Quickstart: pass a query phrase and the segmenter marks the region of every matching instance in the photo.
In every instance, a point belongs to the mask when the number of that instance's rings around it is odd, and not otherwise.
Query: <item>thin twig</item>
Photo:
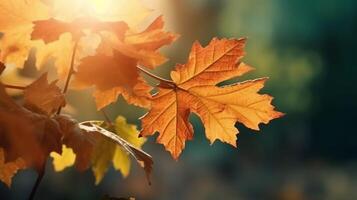
[[[67,77],[63,91],[64,96],[67,93],[69,86],[71,78],[74,72],[74,68],[75,58],[77,50],[79,40],[76,40],[74,44],[71,60],[71,63],[70,68],[68,72]],[[61,113],[62,107],[59,107],[58,111],[57,112],[58,116]]]
[[[6,84],[4,84],[2,85],[6,88],[13,89],[21,90],[25,90],[27,88],[24,86],[18,86]]]
[[[29,200],[34,200],[34,198],[41,182],[45,174],[46,162],[45,162],[40,171],[39,172],[39,173],[34,186],[33,187],[29,197]]]
[[[138,69],[142,72],[151,77],[161,82],[162,83],[168,84],[170,85],[174,85],[174,82],[170,80],[166,79],[165,79],[154,74],[143,68],[142,66],[138,65],[137,64],[137,69]]]

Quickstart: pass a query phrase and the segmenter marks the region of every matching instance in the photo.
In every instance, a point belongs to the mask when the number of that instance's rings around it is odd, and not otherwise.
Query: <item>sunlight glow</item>
[[[140,0],[55,0],[52,6],[53,8],[52,13],[56,19],[61,19],[67,21],[71,21],[77,18],[82,17],[93,17],[100,20],[111,21],[118,21],[123,20],[130,24],[136,24],[142,20],[150,14],[151,10],[146,7]]]

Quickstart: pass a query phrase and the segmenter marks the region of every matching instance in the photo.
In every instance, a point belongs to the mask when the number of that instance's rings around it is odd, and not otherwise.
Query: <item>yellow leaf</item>
[[[97,138],[97,140],[93,151],[91,157],[92,170],[94,174],[95,178],[95,183],[99,184],[112,163],[115,169],[120,171],[125,178],[129,174],[131,163],[128,153],[127,153],[114,143],[104,138]],[[116,120],[114,124],[114,130],[112,131],[135,147],[140,148],[144,144],[145,140],[144,138],[139,138],[139,132],[136,126],[131,124],[127,123],[125,117],[119,116]],[[54,153],[50,155],[54,158],[53,164],[56,171],[61,171],[64,169],[73,165],[75,160],[76,156],[70,148],[63,147],[62,156]],[[104,122],[97,122],[99,123],[104,126]]]
[[[93,154],[92,165],[92,169],[96,179],[96,184],[99,184],[110,166],[110,162],[112,162],[116,170],[120,170],[123,176],[125,177],[129,174],[130,168],[130,162],[129,155],[118,146],[111,142],[107,140],[102,140],[96,147]],[[145,139],[138,137],[139,133],[136,126],[131,124],[127,123],[125,117],[119,116],[115,121],[114,125],[115,133],[128,142],[134,146],[139,148],[145,143]]]
[[[122,138],[134,146],[134,147],[141,148],[145,141],[146,140],[142,138],[138,138],[139,132],[138,134],[137,127],[134,125],[127,124],[125,117],[120,116],[116,119],[115,124],[115,128],[117,133],[119,133]],[[117,148],[115,152],[113,160],[113,164],[115,169],[120,170],[124,177],[125,177],[129,174],[130,170],[131,163],[128,154],[120,148]]]
[[[103,178],[108,169],[110,165],[110,163],[114,155],[114,152],[116,148],[116,145],[111,142],[111,141],[103,139],[100,139],[97,143],[94,149],[94,151],[92,155],[92,170],[95,177],[95,184],[99,184]]]
[[[55,171],[60,172],[58,171],[62,171],[66,168],[71,166],[75,163],[75,159],[76,157],[72,149],[71,148],[67,148],[64,144],[62,147],[62,153],[61,155],[55,152],[53,152],[49,155],[53,158],[53,164]]]
[[[54,58],[54,64],[57,70],[57,72],[60,78],[64,79],[68,73],[70,67],[72,54],[74,46],[74,41],[73,43],[72,37],[69,33],[65,33],[60,36],[58,40],[45,45],[43,41],[38,41],[35,47],[36,49],[36,65],[39,69],[43,67],[48,62],[50,58]],[[74,65],[77,66],[80,62],[81,59],[90,55],[94,54],[95,50],[99,44],[100,40],[99,36],[92,34],[87,34],[89,35],[82,36],[78,43],[76,56],[74,61]]]
[[[115,169],[120,171],[124,177],[126,177],[128,176],[130,172],[131,162],[129,157],[128,154],[121,149],[116,147],[113,159],[113,166]]]

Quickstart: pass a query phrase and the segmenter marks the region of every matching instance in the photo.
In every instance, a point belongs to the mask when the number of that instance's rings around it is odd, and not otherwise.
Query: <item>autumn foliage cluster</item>
[[[159,52],[160,48],[175,41],[179,35],[164,30],[164,21],[162,16],[158,17],[146,27],[140,29],[137,25],[151,13],[139,1],[127,0],[110,1],[110,9],[101,10],[105,5],[105,1],[92,0],[88,1],[52,0],[0,0],[0,30],[2,34],[0,45],[1,73],[11,68],[22,68],[31,50],[35,49],[36,65],[39,70],[53,58],[59,80],[48,82],[47,74],[42,75],[30,85],[16,86],[9,82],[0,82],[0,180],[10,186],[12,177],[20,169],[32,168],[42,173],[49,156],[53,158],[54,167],[58,172],[74,164],[78,170],[92,169],[96,178],[96,183],[100,182],[108,168],[111,164],[125,176],[129,173],[130,163],[129,154],[136,160],[149,176],[153,164],[151,156],[140,149],[146,137],[158,133],[157,142],[165,146],[174,159],[178,159],[184,148],[186,141],[194,139],[194,132],[188,116],[193,113],[200,118],[204,126],[207,139],[212,143],[217,139],[236,147],[237,131],[234,123],[239,122],[251,129],[259,130],[259,125],[284,115],[273,108],[271,96],[257,93],[262,89],[267,78],[263,78],[230,84],[217,85],[250,72],[253,68],[242,61],[246,39],[214,39],[204,48],[199,42],[194,42],[186,64],[176,64],[171,73],[171,81],[153,74],[151,70],[163,64],[168,59]],[[136,126],[127,123],[124,117],[120,116],[115,120],[78,122],[70,116],[62,114],[61,109],[66,106],[66,93],[68,89],[85,90],[94,87],[93,94],[98,111],[113,103],[121,96],[129,103],[147,109],[147,114],[141,118],[142,131],[138,131]],[[14,100],[7,91],[22,89],[22,98]],[[158,81],[159,85],[149,85],[143,74]],[[64,87],[60,88],[57,83],[63,83]],[[154,87],[158,92],[152,94]]]

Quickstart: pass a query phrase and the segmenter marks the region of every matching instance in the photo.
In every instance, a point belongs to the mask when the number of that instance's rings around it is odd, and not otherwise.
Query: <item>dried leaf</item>
[[[20,170],[26,168],[25,162],[20,158],[12,162],[5,162],[4,153],[3,149],[0,148],[0,180],[6,184],[9,188],[11,185],[13,176]]]
[[[48,154],[53,151],[57,152],[61,152],[61,145],[60,140],[62,136],[58,123],[54,120],[45,115],[32,112],[16,104],[6,93],[3,86],[0,84],[0,146],[4,151],[5,162],[15,161],[20,157],[25,161],[27,166],[35,168],[36,170],[40,170],[46,161]]]
[[[172,83],[159,86],[159,92],[153,97],[152,108],[142,119],[143,128],[141,135],[145,136],[152,135],[156,132],[160,133],[157,139],[172,155],[177,160],[185,146],[185,141],[193,139],[193,129],[188,119],[190,113],[195,113],[200,117],[204,125],[207,138],[213,143],[217,139],[230,144],[236,147],[236,135],[239,131],[234,127],[237,121],[252,129],[258,130],[260,123],[268,123],[270,120],[281,117],[283,114],[274,110],[274,106],[271,105],[272,97],[265,95],[258,94],[258,91],[264,86],[265,78],[228,85],[221,87],[215,85],[221,82],[242,75],[251,70],[250,67],[239,61],[244,56],[244,51],[245,39],[235,40],[219,39],[213,39],[207,47],[203,48],[200,44],[196,43],[193,46],[187,64],[183,65],[177,65],[174,71],[171,72]]]
[[[65,102],[65,98],[60,89],[56,84],[57,81],[53,81],[53,82],[49,84],[47,78],[47,74],[43,74],[41,77],[27,87],[24,91],[25,107],[36,112],[43,113],[49,116],[53,115],[60,107],[64,107],[66,103]]]

